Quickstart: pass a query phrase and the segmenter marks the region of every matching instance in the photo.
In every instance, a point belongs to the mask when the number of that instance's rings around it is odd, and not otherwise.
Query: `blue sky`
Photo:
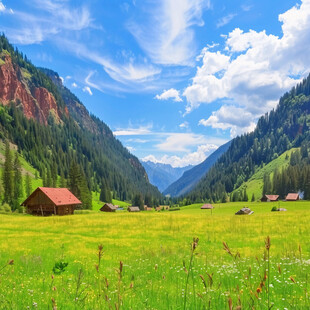
[[[1,0],[0,5],[0,29],[35,65],[50,68],[58,72],[67,87],[80,98],[90,112],[96,115],[109,125],[115,134],[131,152],[140,158],[181,166],[199,163],[218,147],[236,135],[253,130],[258,117],[275,107],[280,96],[310,72],[310,0],[275,0],[271,1],[237,0],[233,1],[209,0],[130,0],[126,1],[108,0],[75,1],[69,0],[17,0],[13,1]]]

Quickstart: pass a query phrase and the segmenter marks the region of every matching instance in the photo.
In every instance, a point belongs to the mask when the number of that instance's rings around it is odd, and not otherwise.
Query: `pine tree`
[[[21,165],[18,157],[18,153],[16,151],[15,158],[13,168],[13,183],[14,187],[13,194],[13,205],[12,203],[13,210],[15,210],[19,208],[20,203],[20,199],[23,195],[23,187],[22,178]]]
[[[61,171],[60,179],[60,183],[59,184],[60,188],[65,188],[66,186],[66,182],[63,171]]]
[[[254,202],[255,200],[255,196],[253,192],[251,201]]]
[[[134,206],[138,206],[141,211],[144,210],[144,204],[143,199],[141,194],[136,194],[133,199],[132,203]]]
[[[13,199],[13,168],[12,157],[9,145],[9,142],[6,142],[5,149],[5,159],[3,169],[2,182],[3,180],[4,197],[3,202],[6,203],[11,204]]]
[[[243,194],[243,201],[247,202],[248,200],[248,196],[246,190],[246,189],[245,187]]]
[[[31,178],[28,172],[25,177],[25,188],[26,196],[29,197],[32,192],[32,183]]]

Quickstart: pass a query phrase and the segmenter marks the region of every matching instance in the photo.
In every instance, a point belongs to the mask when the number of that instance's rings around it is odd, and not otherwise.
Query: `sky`
[[[310,72],[310,0],[237,0],[233,1],[217,0],[91,0],[87,1],[71,0],[0,0],[0,31],[37,66],[49,68],[57,72],[62,77],[64,85],[77,95],[90,112],[104,121],[128,150],[142,160],[171,164],[174,168],[198,164],[221,145],[238,135],[253,130],[259,117],[274,108],[281,96]]]

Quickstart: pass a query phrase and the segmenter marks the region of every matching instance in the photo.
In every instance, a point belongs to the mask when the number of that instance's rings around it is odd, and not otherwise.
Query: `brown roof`
[[[103,210],[106,205],[109,209],[114,210],[115,210],[119,207],[115,205],[114,205],[111,203],[107,203],[103,205],[100,209],[100,211],[104,211]]]
[[[279,195],[265,195],[265,197],[271,201],[277,201],[277,200],[279,197]]]
[[[298,199],[299,198],[299,194],[297,193],[290,193],[286,196],[286,200],[293,200],[293,201]]]
[[[130,206],[129,208],[128,206],[128,211],[131,212],[139,212],[140,211],[139,207],[135,206]]]
[[[82,204],[82,202],[78,199],[66,188],[55,188],[39,187],[21,204],[25,206],[29,199],[33,197],[37,191],[40,191],[44,193],[56,206],[69,205],[73,205]]]
[[[200,208],[203,209],[213,209],[214,207],[210,204],[205,204]]]

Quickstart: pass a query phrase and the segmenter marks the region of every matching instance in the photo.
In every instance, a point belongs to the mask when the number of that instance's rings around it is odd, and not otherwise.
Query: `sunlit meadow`
[[[131,214],[127,212],[105,213],[95,212],[62,217],[34,217],[26,215],[0,215],[0,309],[225,309],[308,309],[309,305],[310,243],[310,202],[246,203],[255,213],[250,216],[237,216],[233,214],[245,204],[237,203],[215,205],[215,210],[200,210],[201,204],[184,207],[178,212],[143,212]],[[273,206],[287,208],[288,212],[269,212]]]

